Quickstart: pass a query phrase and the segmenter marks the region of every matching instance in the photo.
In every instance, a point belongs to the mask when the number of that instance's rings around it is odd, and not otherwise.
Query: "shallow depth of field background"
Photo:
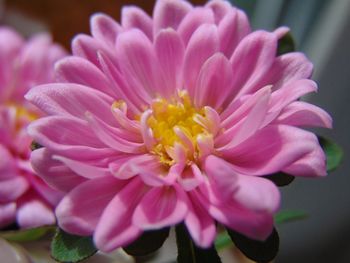
[[[322,130],[318,132],[330,137],[342,146],[345,154],[343,163],[339,169],[324,179],[317,180],[311,179],[297,179],[289,187],[282,189],[283,195],[283,209],[294,209],[306,211],[310,217],[306,220],[287,224],[278,228],[281,238],[281,250],[276,262],[290,263],[294,262],[305,263],[316,262],[320,263],[327,262],[346,263],[350,262],[350,165],[347,157],[350,152],[350,44],[350,0],[230,0],[236,5],[244,9],[249,14],[254,29],[266,29],[270,30],[281,25],[286,25],[290,27],[297,43],[298,50],[304,51],[315,64],[314,79],[319,83],[319,92],[308,97],[307,99],[327,110],[334,117],[334,129],[330,131]],[[89,27],[89,16],[96,12],[105,12],[119,20],[121,6],[133,4],[140,6],[151,14],[154,0],[32,0],[0,0],[0,23],[10,25],[14,27],[26,36],[38,31],[47,30],[51,31],[55,40],[61,43],[69,50],[70,40],[75,34],[82,32],[88,33]],[[202,0],[191,0],[195,4],[206,3]]]

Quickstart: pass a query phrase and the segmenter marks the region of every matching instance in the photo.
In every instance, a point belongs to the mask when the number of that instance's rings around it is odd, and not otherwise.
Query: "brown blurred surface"
[[[119,21],[120,19],[120,10],[123,5],[136,5],[142,8],[150,14],[152,13],[154,2],[154,0],[29,0],[6,0],[5,5],[8,10],[15,10],[40,21],[46,24],[52,33],[56,41],[69,48],[72,37],[78,33],[89,33],[89,18],[91,14],[98,12],[103,12],[110,15]],[[207,2],[204,0],[193,0],[192,3],[197,4]]]

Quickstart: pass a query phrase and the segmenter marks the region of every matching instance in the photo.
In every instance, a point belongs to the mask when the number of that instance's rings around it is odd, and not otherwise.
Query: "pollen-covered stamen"
[[[183,161],[188,164],[193,162],[197,162],[200,157],[209,153],[213,148],[212,139],[216,132],[218,126],[212,112],[205,107],[199,109],[194,107],[191,102],[187,92],[181,91],[177,99],[172,102],[162,98],[155,99],[151,105],[150,109],[146,111],[143,115],[147,112],[147,128],[149,128],[156,143],[149,149],[151,153],[158,155],[162,163],[169,165]],[[147,142],[151,141],[147,137]],[[140,125],[144,126],[144,122]]]

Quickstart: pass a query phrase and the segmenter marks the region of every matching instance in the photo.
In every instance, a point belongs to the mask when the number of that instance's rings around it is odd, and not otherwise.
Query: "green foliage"
[[[343,152],[341,148],[337,144],[333,142],[329,139],[318,135],[318,139],[320,144],[326,155],[327,159],[327,171],[330,172],[334,171],[340,164],[342,160],[343,156]]]
[[[217,235],[217,237],[215,241],[215,246],[217,250],[221,250],[228,246],[233,245],[232,241],[230,237],[226,231]]]
[[[297,221],[302,220],[307,218],[308,216],[305,212],[301,211],[293,210],[288,210],[284,211],[281,211],[275,215],[274,221],[275,219],[275,224],[279,225],[280,224]]]
[[[93,243],[92,237],[86,237],[73,235],[69,234],[58,228],[56,234],[53,239],[51,245],[51,249],[52,257],[56,260],[60,262],[71,262],[75,263],[85,259],[95,254],[97,251]]]
[[[51,226],[45,226],[43,227],[33,228],[29,229],[17,230],[6,231],[0,232],[0,237],[9,241],[16,242],[26,242],[38,240],[47,234],[54,231],[55,228]]]

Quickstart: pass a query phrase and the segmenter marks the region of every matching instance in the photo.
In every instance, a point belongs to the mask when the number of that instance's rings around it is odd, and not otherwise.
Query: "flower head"
[[[53,64],[65,55],[62,48],[52,43],[51,38],[44,34],[35,36],[26,42],[14,31],[5,27],[0,27],[0,157],[0,228],[15,222],[21,227],[33,227],[55,223],[53,208],[58,202],[61,194],[47,186],[42,179],[35,174],[29,161],[32,138],[26,132],[27,124],[41,116],[41,112],[24,100],[24,94],[33,86],[53,81]]]
[[[287,29],[281,28],[272,33],[264,31],[251,31],[246,15],[225,1],[213,0],[202,7],[195,7],[186,1],[176,0],[157,0],[152,18],[136,6],[123,7],[121,25],[101,13],[91,18],[92,36],[79,35],[72,41],[73,56],[60,60],[55,71],[61,83],[39,86],[29,92],[25,97],[49,116],[34,122],[29,129],[30,134],[44,147],[33,152],[32,161],[37,172],[49,183],[67,193],[56,210],[59,225],[68,232],[80,235],[93,235],[97,248],[107,251],[129,244],[145,230],[158,229],[184,222],[197,246],[206,247],[211,246],[216,234],[216,221],[251,238],[263,240],[271,233],[273,226],[273,215],[279,207],[280,195],[276,185],[261,176],[281,171],[296,176],[322,176],[326,174],[325,157],[315,135],[299,127],[304,126],[331,127],[331,119],[325,111],[308,103],[297,100],[303,95],[317,90],[316,83],[309,79],[313,66],[303,54],[297,52],[276,56],[277,42]]]

